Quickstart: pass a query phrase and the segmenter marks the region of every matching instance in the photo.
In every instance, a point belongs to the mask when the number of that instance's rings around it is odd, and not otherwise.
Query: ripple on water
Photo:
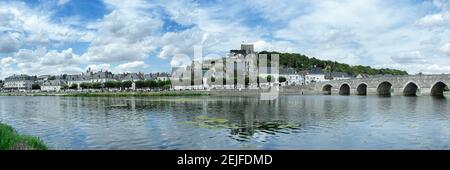
[[[434,149],[449,148],[450,140],[450,119],[449,104],[447,99],[442,100],[424,96],[415,98],[398,97],[382,98],[375,96],[297,96],[284,96],[273,102],[260,101],[256,98],[242,97],[230,97],[172,98],[159,99],[155,98],[118,98],[46,97],[0,97],[0,120],[11,125],[21,132],[38,136],[58,149],[236,149],[329,149],[354,148],[377,149]]]

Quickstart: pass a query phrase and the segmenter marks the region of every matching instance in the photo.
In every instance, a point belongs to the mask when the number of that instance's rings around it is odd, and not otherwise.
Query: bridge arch
[[[391,96],[393,92],[392,85],[393,84],[387,81],[384,81],[382,82],[378,85],[377,90],[378,95],[383,96]]]
[[[420,95],[420,88],[417,83],[411,81],[409,82],[405,85],[404,84],[403,91],[403,95],[406,96],[416,96]]]
[[[345,83],[341,85],[339,90],[339,94],[342,95],[350,95],[350,85],[346,83]]]
[[[444,94],[443,93],[446,87],[448,88],[448,85],[440,81],[438,82],[437,82],[432,86],[431,91],[431,96],[444,96]]]
[[[357,95],[367,95],[367,87],[368,87],[366,83],[362,83],[358,85],[357,88]]]
[[[327,95],[331,95],[331,93],[332,85],[328,84],[327,84],[323,86],[322,89],[323,94]]]

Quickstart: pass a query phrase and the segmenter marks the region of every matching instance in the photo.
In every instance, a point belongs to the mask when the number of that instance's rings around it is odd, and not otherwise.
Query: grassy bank
[[[43,141],[36,137],[18,134],[13,128],[7,125],[3,124],[0,123],[0,150],[47,150],[48,148],[43,142]]]

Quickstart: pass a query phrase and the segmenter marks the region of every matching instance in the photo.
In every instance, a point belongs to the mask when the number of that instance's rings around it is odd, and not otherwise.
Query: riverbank
[[[58,96],[79,97],[135,97],[156,96],[154,97],[161,96],[206,96],[210,94],[206,92],[197,92],[191,91],[193,92],[187,91],[180,92],[174,91],[163,91],[161,92],[56,92],[52,93],[46,92],[24,93],[22,92],[0,93],[0,96]]]
[[[163,97],[168,96],[206,96],[210,95],[208,93],[194,92],[121,92],[107,93],[95,92],[93,93],[74,93],[62,94],[61,96],[83,97],[142,97],[153,96],[157,97],[159,96]]]
[[[4,124],[0,123],[0,150],[47,150],[48,148],[43,142],[43,141],[36,137],[25,135],[18,134],[12,127]]]
[[[266,93],[270,91],[266,88],[267,89],[239,89],[217,90],[211,90],[179,91],[155,91],[151,92],[137,91],[117,91],[119,92],[105,91],[102,92],[98,91],[76,91],[54,92],[1,92],[0,96],[58,96],[81,97],[147,97],[155,96],[154,97],[162,96],[160,97],[181,96],[258,96],[262,93]],[[297,95],[302,94],[315,94],[311,87],[307,86],[290,86],[286,87],[282,87],[278,90],[280,94],[293,94]]]

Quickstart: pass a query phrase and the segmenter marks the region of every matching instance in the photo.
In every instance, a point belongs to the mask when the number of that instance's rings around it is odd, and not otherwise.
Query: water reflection
[[[142,98],[138,97],[124,98],[86,97],[0,97],[0,121],[12,125],[21,132],[38,136],[42,138],[56,149],[346,149],[354,149],[373,148],[377,149],[394,148],[398,149],[411,148],[415,149],[428,148],[449,148],[450,141],[449,102],[447,98],[419,97],[404,97],[396,96],[388,98],[373,96],[282,96],[276,101],[261,101],[257,98],[249,97],[151,97]]]

